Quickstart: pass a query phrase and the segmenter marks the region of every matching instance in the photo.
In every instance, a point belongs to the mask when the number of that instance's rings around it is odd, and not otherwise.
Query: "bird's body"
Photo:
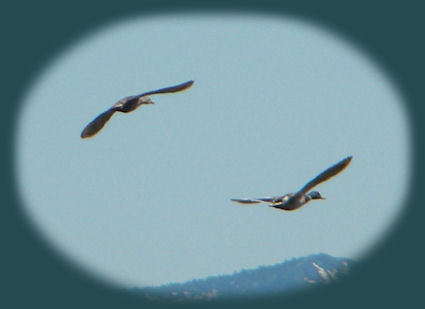
[[[139,95],[129,96],[122,99],[115,104],[109,109],[103,113],[98,116],[85,127],[81,134],[81,138],[91,137],[98,133],[102,129],[106,123],[112,116],[116,112],[128,113],[133,111],[139,107],[144,104],[155,104],[149,97],[149,95],[165,93],[172,93],[182,91],[190,87],[195,81],[188,81],[178,85],[159,89],[143,93]]]
[[[146,104],[154,104],[150,99],[148,96],[129,96],[122,99],[115,104],[112,108],[116,111],[122,112],[124,113],[128,113],[135,110],[136,109],[141,105]]]
[[[289,211],[297,209],[303,206],[312,200],[317,199],[324,199],[319,192],[315,191],[309,192],[312,188],[323,182],[328,180],[342,171],[352,160],[352,156],[349,156],[332,166],[327,169],[310,181],[302,188],[298,192],[294,192],[286,194],[282,196],[269,197],[265,198],[247,199],[231,199],[232,201],[237,202],[243,204],[256,204],[263,203],[275,208],[278,209]]]

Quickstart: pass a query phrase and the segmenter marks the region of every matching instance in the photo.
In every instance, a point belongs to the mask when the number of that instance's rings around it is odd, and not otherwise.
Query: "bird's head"
[[[313,191],[307,194],[309,195],[311,199],[326,199],[317,191]]]

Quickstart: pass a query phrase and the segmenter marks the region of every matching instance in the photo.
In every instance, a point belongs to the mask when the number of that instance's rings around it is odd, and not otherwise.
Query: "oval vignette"
[[[76,266],[113,286],[128,289],[134,288],[142,294],[156,297],[209,299],[224,296],[273,295],[331,281],[345,271],[345,265],[359,261],[377,246],[399,216],[410,173],[410,136],[402,99],[395,86],[378,65],[349,41],[318,25],[294,17],[275,18],[258,15],[199,14],[191,15],[172,14],[145,18],[134,18],[112,24],[86,36],[63,52],[46,67],[28,91],[20,116],[17,134],[17,166],[18,184],[27,217],[40,235],[62,256]],[[318,173],[348,155],[353,155],[353,161],[346,171],[316,188],[326,197],[326,201],[313,201],[298,211],[286,213],[268,207],[235,205],[230,198],[286,194],[297,190]],[[86,141],[78,138],[82,128],[97,115],[124,97],[192,79],[196,82],[185,92],[152,97],[155,105],[142,107],[133,113],[116,115],[99,134]],[[257,280],[279,280],[273,275],[291,265],[305,266],[289,290],[271,289]],[[172,285],[199,279],[219,280],[218,276],[230,286],[222,291],[212,284],[200,293],[187,292],[187,286]]]

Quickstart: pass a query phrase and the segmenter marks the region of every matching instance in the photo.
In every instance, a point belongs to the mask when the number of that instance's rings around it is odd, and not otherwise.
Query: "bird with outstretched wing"
[[[309,192],[311,189],[323,182],[328,180],[339,173],[346,168],[351,161],[353,156],[348,156],[339,162],[330,167],[324,171],[314,178],[301,188],[298,192],[294,192],[286,194],[282,196],[268,197],[264,198],[246,199],[230,199],[234,202],[245,204],[255,204],[264,203],[270,206],[278,209],[287,210],[294,210],[299,208],[314,199],[325,199],[319,192],[315,191]]]
[[[168,93],[173,93],[182,91],[190,87],[195,81],[191,80],[186,82],[173,86],[163,88],[151,91],[146,92],[139,95],[125,97],[112,106],[112,107],[98,116],[93,120],[85,127],[81,133],[81,138],[86,138],[91,137],[98,133],[105,125],[108,122],[115,112],[129,113],[129,112],[133,111],[143,104],[155,104],[149,97],[149,95]]]

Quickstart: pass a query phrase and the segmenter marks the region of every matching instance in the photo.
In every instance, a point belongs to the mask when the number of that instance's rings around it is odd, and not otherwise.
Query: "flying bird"
[[[172,93],[182,91],[190,87],[195,81],[191,80],[181,84],[146,92],[139,95],[129,96],[122,99],[115,104],[109,109],[98,116],[92,121],[87,125],[81,133],[81,138],[91,137],[98,133],[102,129],[112,116],[115,112],[119,112],[128,113],[136,109],[143,104],[155,104],[149,97],[149,95],[159,94],[164,93]]]
[[[309,201],[319,199],[326,199],[317,191],[313,191],[309,192],[311,189],[319,184],[328,180],[339,173],[348,166],[352,159],[352,156],[348,156],[339,162],[325,170],[301,188],[298,192],[294,192],[286,194],[282,196],[268,197],[264,198],[250,199],[231,199],[232,201],[243,204],[253,204],[264,203],[268,205],[277,209],[289,211],[297,209],[308,203]]]

